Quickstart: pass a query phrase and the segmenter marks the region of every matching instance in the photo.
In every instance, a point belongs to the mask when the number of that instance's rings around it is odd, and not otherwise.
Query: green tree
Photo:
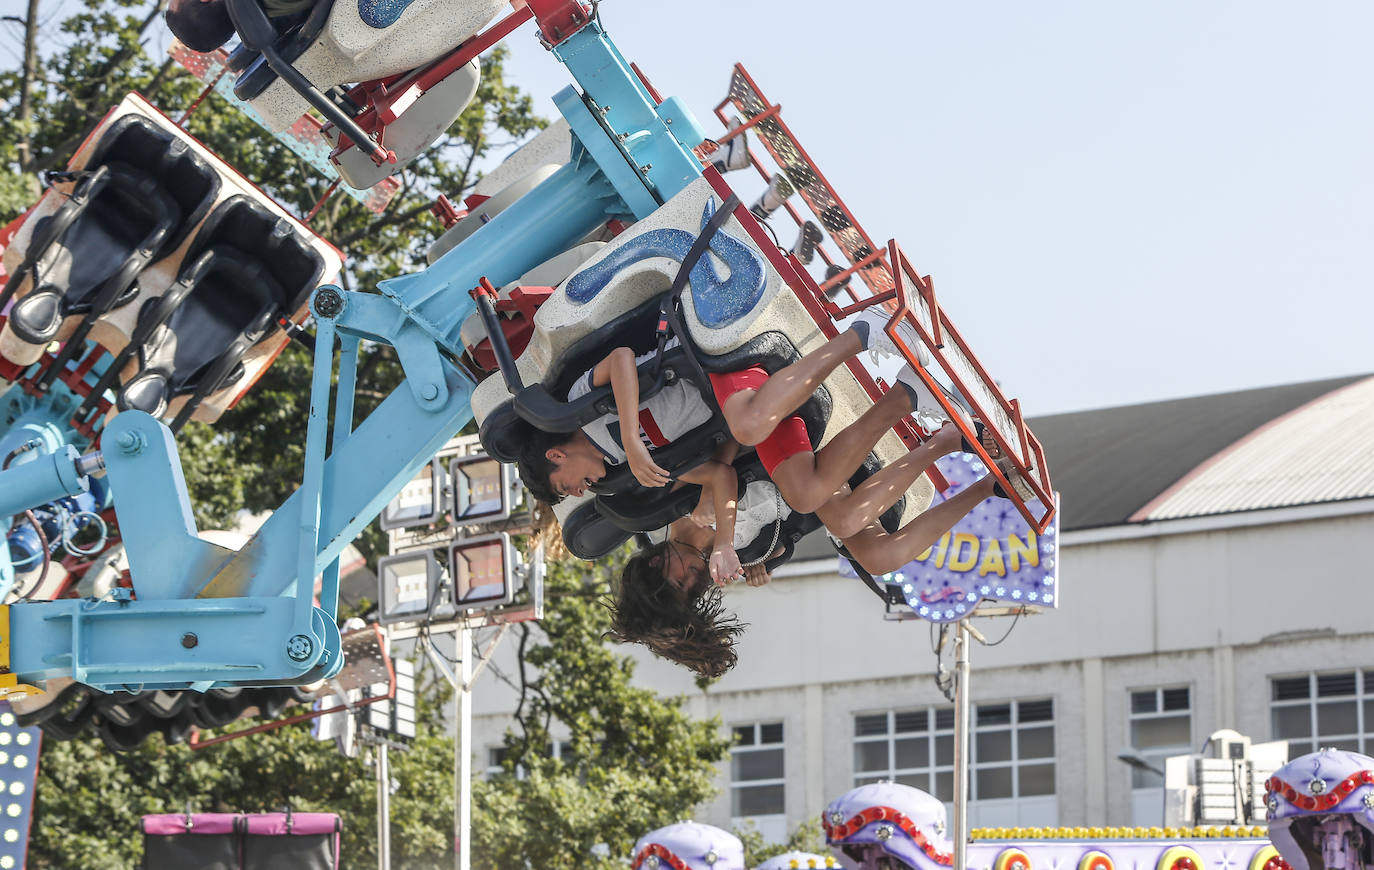
[[[344,822],[342,852],[349,866],[365,867],[376,861],[376,785],[369,755],[351,759],[340,755],[333,743],[313,740],[307,725],[300,724],[198,750],[165,744],[156,736],[131,753],[111,753],[97,738],[45,742],[41,758],[28,866],[35,868],[125,868],[136,866],[143,852],[138,819],[147,813],[208,812],[272,812],[289,804],[294,811],[339,812]],[[451,861],[453,741],[445,735],[427,730],[404,752],[390,752],[392,776],[400,786],[391,799],[394,867],[428,868]]]
[[[780,843],[768,843],[752,822],[734,832],[743,841],[746,867],[754,867],[777,855],[793,851],[802,851],[824,856],[830,854],[830,850],[826,843],[819,819],[812,819],[799,825],[785,841]]]
[[[665,698],[631,684],[633,662],[608,647],[602,636],[608,625],[602,603],[608,574],[565,563],[551,566],[546,619],[537,626],[521,626],[523,702],[506,740],[505,774],[474,782],[472,829],[474,866],[488,870],[524,867],[606,870],[619,866],[641,834],[691,815],[694,808],[713,795],[716,766],[728,753],[730,742],[718,720],[694,722],[683,711],[683,698]],[[375,775],[366,758],[345,759],[330,742],[318,742],[303,723],[199,750],[165,745],[157,736],[130,753],[112,754],[95,738],[46,742],[41,760],[29,865],[38,868],[120,868],[135,865],[142,851],[137,822],[144,813],[194,812],[276,811],[288,803],[297,811],[337,811],[344,819],[344,854],[350,867],[375,862]],[[451,858],[453,807],[453,742],[436,716],[421,717],[419,737],[406,752],[391,752],[392,774],[400,789],[391,798],[393,866],[406,869],[444,866]],[[555,720],[567,728],[573,755],[554,760],[548,752]],[[443,698],[438,692],[425,700],[431,711]],[[785,848],[806,848],[797,837]]]
[[[603,600],[607,590],[606,578],[618,571],[619,560],[604,560],[595,574],[573,564],[551,564],[546,586],[552,599],[545,619],[536,627],[522,626],[521,701],[505,743],[504,774],[476,784],[474,791],[473,853],[475,867],[609,868],[622,866],[636,839],[648,831],[690,816],[693,808],[714,795],[715,766],[728,754],[730,743],[717,719],[693,722],[683,710],[684,698],[665,698],[631,684],[634,662],[610,648],[603,636],[610,626]],[[555,720],[568,729],[572,757],[552,758],[549,749]]]

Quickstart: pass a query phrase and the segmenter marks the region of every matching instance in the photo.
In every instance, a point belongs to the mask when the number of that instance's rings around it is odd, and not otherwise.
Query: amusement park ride
[[[725,131],[713,140],[678,98],[663,98],[602,30],[595,1],[537,0],[504,0],[319,1],[285,10],[253,0],[172,1],[167,21],[180,40],[173,55],[369,207],[384,209],[399,171],[445,132],[478,91],[478,55],[528,22],[575,82],[553,98],[563,118],[487,175],[459,209],[441,197],[434,210],[446,226],[423,270],[383,280],[373,293],[334,285],[344,256],[137,94],[110,110],[34,207],[3,231],[4,282],[0,303],[0,518],[8,534],[0,571],[0,696],[34,699],[47,686],[159,709],[189,690],[238,711],[235,694],[336,679],[350,649],[336,623],[342,550],[411,484],[457,456],[450,440],[475,418],[485,456],[508,463],[531,426],[568,433],[612,408],[610,390],[567,401],[570,381],[617,345],[658,353],[638,371],[643,396],[678,378],[704,387],[707,372],[786,365],[836,335],[845,319],[872,305],[890,313],[888,332],[1001,485],[1028,533],[1053,536],[1058,506],[1042,449],[1014,400],[1005,398],[895,240],[875,245],[742,65],[714,113]],[[1115,862],[1164,870],[1369,868],[1374,762],[1340,753],[1295,761],[1269,781],[1271,815],[1283,857],[1253,841],[1132,851],[1092,845],[1108,834],[1061,835],[1053,849],[968,838],[959,795],[951,842],[939,801],[901,785],[866,786],[834,802],[824,819],[828,839],[847,866],[1113,869]],[[195,528],[175,438],[189,419],[213,423],[244,394],[294,335],[315,350],[301,485],[247,542],[229,542]],[[691,502],[612,472],[586,495],[557,506],[567,547],[591,560],[682,515]],[[960,623],[960,689],[968,680],[969,616],[1055,602],[1045,570],[1022,586],[919,590],[903,577],[874,578],[855,567],[892,615]],[[824,445],[883,394],[883,384],[853,359],[801,410],[813,445]],[[634,867],[736,868],[727,840],[697,849],[698,826],[681,836],[656,831],[637,846]],[[357,426],[353,400],[361,342],[393,346],[407,379]],[[673,473],[702,462],[726,434],[720,413],[654,457]],[[746,208],[712,158],[744,149],[769,192]],[[883,519],[890,526],[908,521],[957,481],[932,468]],[[875,445],[867,470],[894,461],[930,433],[908,419]],[[759,549],[785,560],[816,519],[798,515]],[[993,463],[959,403],[987,425],[1008,464]],[[774,212],[798,226],[800,244],[784,250],[767,222]],[[536,603],[486,613],[487,624],[539,615]],[[477,611],[456,596],[445,616],[462,623]],[[825,859],[802,855],[789,866],[828,866]],[[432,510],[441,515],[435,470]],[[955,765],[967,757],[966,727]],[[669,333],[682,349],[664,353]]]
[[[317,4],[309,16],[272,20],[254,0],[175,6],[169,21],[194,47],[214,49],[237,32],[241,43],[224,64],[238,75],[235,91],[273,127],[284,128],[306,103],[321,112],[338,144],[329,158],[347,184],[363,184],[346,156],[364,148],[377,168],[394,171],[418,151],[416,126],[442,131],[470,99],[472,63],[476,54],[529,18],[577,83],[554,97],[569,132],[554,169],[447,230],[460,239],[424,270],[382,281],[378,293],[346,291],[326,282],[340,266],[340,255],[142,100],[132,95],[97,128],[42,199],[11,231],[3,301],[12,304],[0,340],[10,387],[0,475],[0,516],[28,520],[34,508],[59,517],[57,537],[70,550],[74,525],[96,523],[111,503],[133,586],[115,586],[105,599],[26,600],[0,609],[6,689],[20,695],[42,680],[64,675],[103,691],[305,684],[335,674],[343,664],[335,619],[339,554],[476,410],[488,452],[504,460],[524,424],[569,429],[604,398],[569,406],[558,394],[559,377],[578,357],[644,322],[651,342],[660,307],[694,354],[641,375],[646,393],[663,380],[748,359],[776,367],[837,333],[835,320],[877,302],[909,321],[1015,465],[1010,473],[993,467],[1028,522],[1042,530],[1055,513],[1043,455],[1013,402],[1003,398],[896,244],[874,246],[741,68],[735,71],[728,100],[745,118],[726,138],[755,129],[847,260],[820,286],[793,255],[780,250],[722,177],[697,155],[715,145],[680,101],[660,98],[608,39],[592,9],[575,2],[530,1],[483,32],[503,3]],[[189,418],[212,420],[239,397],[288,338],[274,327],[303,319],[307,309],[315,324],[315,359],[303,480],[257,534],[237,551],[208,542],[194,527],[173,436]],[[353,426],[353,389],[358,345],[365,340],[394,346],[407,378],[365,421]],[[814,421],[813,439],[823,442],[881,393],[869,373],[855,362],[839,373]],[[467,344],[478,313],[502,377],[486,377]],[[910,425],[877,447],[878,462],[896,457],[918,434]],[[513,325],[542,298],[526,348],[509,346]],[[673,469],[699,462],[715,436],[685,442]],[[907,494],[906,517],[928,505],[933,487],[923,482]],[[594,502],[604,513],[633,480],[602,487]],[[0,580],[12,585],[16,568],[0,555]],[[688,266],[677,295],[664,295],[682,264]],[[622,516],[619,528],[658,518]],[[413,38],[439,31],[445,46]],[[329,401],[338,345],[338,390]],[[607,244],[582,242],[613,232]]]

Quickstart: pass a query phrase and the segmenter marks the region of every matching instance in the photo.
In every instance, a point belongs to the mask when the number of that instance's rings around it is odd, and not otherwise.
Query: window
[[[784,751],[782,722],[741,725],[734,728],[736,743],[731,752],[731,803],[732,823],[737,826],[746,821],[752,822],[768,842],[782,842],[786,837]]]
[[[1141,689],[1129,691],[1129,739],[1132,753],[1147,765],[1162,771],[1167,757],[1193,752],[1191,729],[1191,690],[1186,687]],[[1136,825],[1163,825],[1164,780],[1161,775],[1143,767],[1133,765],[1131,769],[1132,795],[1132,823]]]
[[[504,763],[508,755],[508,749],[503,745],[488,747],[488,763],[485,773],[488,778],[504,773]],[[576,763],[576,756],[569,741],[553,742],[545,747],[545,753],[548,757],[562,760],[567,764],[571,765]],[[517,766],[515,773],[517,779],[524,779],[527,773],[523,766]]]
[[[1055,745],[1053,701],[1041,700],[976,705],[972,711],[970,800],[972,821],[982,825],[1055,824],[1057,814],[1055,796]],[[885,779],[925,790],[947,804],[953,800],[954,710],[950,708],[912,710],[855,715],[854,764],[856,786]]]
[[[1374,750],[1374,735],[1369,734],[1374,725],[1374,670],[1352,671],[1336,673],[1304,675],[1271,679],[1271,731],[1273,738],[1288,740],[1290,758],[1329,747],[1364,753]]]

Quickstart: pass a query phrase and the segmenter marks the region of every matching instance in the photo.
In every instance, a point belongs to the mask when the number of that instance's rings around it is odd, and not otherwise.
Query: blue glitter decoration
[[[903,582],[893,584],[917,615],[932,622],[948,622],[963,618],[985,600],[999,600],[1055,606],[1056,561],[1058,537],[1056,524],[1051,524],[1043,535],[1037,536],[1006,500],[992,498],[974,508],[927,552],[883,578],[904,577]],[[953,454],[939,459],[936,464],[952,486],[936,498],[943,500],[966,488],[986,473],[981,463],[971,461],[970,454]],[[841,560],[840,573],[853,576],[849,564]]]
[[[384,29],[396,23],[413,0],[358,0],[358,13],[364,24],[376,29]]]
[[[753,309],[762,296],[766,285],[766,272],[763,256],[743,242],[719,229],[710,241],[710,250],[729,267],[729,277],[722,279],[710,257],[703,255],[689,273],[691,293],[698,319],[707,327],[716,328],[730,324]],[[675,228],[661,228],[646,232],[628,241],[599,262],[570,278],[565,289],[567,299],[576,304],[584,304],[597,296],[621,271],[637,262],[656,257],[664,257],[681,263],[697,238],[687,231]],[[702,217],[703,228],[715,212],[716,206],[713,198],[708,198]]]

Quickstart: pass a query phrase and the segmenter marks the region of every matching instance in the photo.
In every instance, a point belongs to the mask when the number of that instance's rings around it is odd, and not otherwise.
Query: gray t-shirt
[[[651,450],[665,445],[709,420],[712,412],[694,385],[678,379],[641,403],[639,409],[640,439]],[[603,455],[609,464],[618,465],[627,459],[622,443],[618,415],[613,411],[583,426],[582,430]],[[591,391],[592,372],[588,371],[575,381],[568,394],[570,402]],[[656,350],[636,357],[636,366],[652,357]],[[680,343],[673,337],[664,348],[671,349]]]

